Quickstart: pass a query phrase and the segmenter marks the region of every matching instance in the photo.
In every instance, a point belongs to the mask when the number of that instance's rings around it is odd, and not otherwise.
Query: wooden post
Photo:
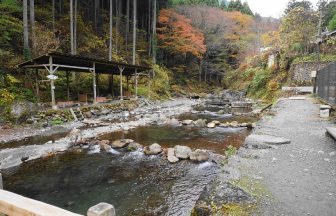
[[[138,98],[138,78],[137,69],[135,69],[135,90],[136,98]]]
[[[69,102],[70,98],[70,94],[69,81],[69,71],[66,71],[66,77],[67,91],[67,99]]]
[[[129,91],[129,76],[126,76],[126,81],[127,85],[126,89],[127,87],[127,91]]]
[[[148,90],[148,99],[150,99],[150,95],[151,85],[151,79],[150,70],[148,75],[149,79]]]
[[[123,100],[123,88],[122,83],[123,85],[122,78],[124,67],[120,67],[119,65],[118,69],[119,67],[120,75],[120,100]]]
[[[57,108],[55,98],[55,90],[54,79],[50,79],[51,87],[51,91],[52,105],[52,109],[56,110]],[[54,75],[53,63],[52,56],[49,56],[49,71],[50,75]]]
[[[39,81],[38,72],[38,68],[37,70],[36,68],[35,73],[36,77],[35,75],[36,81],[36,93],[37,103],[39,103],[40,99],[39,101],[40,97],[39,99]]]
[[[97,103],[96,99],[97,97],[97,93],[96,86],[97,88],[96,83],[96,76],[95,67],[95,63],[93,63],[93,67],[92,71],[93,75],[93,89],[94,99],[93,103],[95,104]]]

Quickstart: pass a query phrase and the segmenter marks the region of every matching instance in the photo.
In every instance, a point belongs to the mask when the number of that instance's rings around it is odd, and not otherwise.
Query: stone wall
[[[293,64],[290,71],[291,73],[291,77],[293,82],[311,82],[312,78],[311,77],[311,72],[313,71],[317,71],[325,67],[331,63],[329,62],[323,62],[319,63],[313,62],[303,62],[301,63]]]

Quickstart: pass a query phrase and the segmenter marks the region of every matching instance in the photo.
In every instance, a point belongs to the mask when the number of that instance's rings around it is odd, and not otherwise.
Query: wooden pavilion
[[[123,100],[124,96],[122,87],[123,83],[122,76],[130,77],[133,76],[135,77],[135,95],[137,98],[138,83],[138,79],[139,75],[144,75],[149,76],[150,71],[152,68],[148,66],[143,66],[121,63],[116,62],[77,56],[61,54],[59,53],[49,53],[44,55],[43,55],[22,63],[18,65],[19,68],[28,69],[45,69],[48,71],[51,85],[52,108],[57,109],[55,97],[55,87],[54,83],[55,79],[55,74],[57,70],[70,71],[77,73],[87,72],[88,73],[92,73],[93,81],[93,102],[97,104],[97,95],[96,74],[101,74],[120,75],[120,100]]]

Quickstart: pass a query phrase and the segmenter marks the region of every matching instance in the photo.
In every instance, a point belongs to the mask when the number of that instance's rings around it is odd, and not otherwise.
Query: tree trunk
[[[74,55],[75,54],[74,45],[74,27],[73,12],[73,0],[70,0],[70,27],[71,41],[70,39],[71,43],[71,55]]]
[[[130,0],[127,0],[126,17],[126,35],[125,40],[126,46],[125,46],[126,48],[126,52],[128,49],[128,43],[129,27],[129,23],[130,19],[129,21],[130,13]]]
[[[28,60],[29,56],[29,41],[28,24],[28,9],[27,0],[23,0],[23,22],[24,38],[24,55],[26,60]]]
[[[98,18],[98,12],[99,4],[99,0],[94,0],[94,23],[95,31],[97,31],[98,27],[98,20],[97,22]]]
[[[152,38],[153,42],[152,41],[153,57],[153,63],[156,64],[156,24],[157,8],[157,0],[153,0],[153,19],[152,30],[153,30],[152,34]]]
[[[135,64],[136,62],[136,37],[137,31],[136,33],[137,19],[137,0],[133,0],[133,54],[132,63]]]
[[[74,40],[73,38],[74,42],[73,40],[74,46],[74,54],[77,55],[77,0],[75,0],[74,16]]]
[[[35,23],[35,15],[34,4],[34,0],[30,0],[30,17],[31,33],[32,49],[32,54],[35,55],[36,53],[36,40]]]
[[[55,0],[52,0],[52,19],[53,33],[55,36]]]
[[[112,61],[112,39],[113,35],[112,31],[113,25],[113,0],[110,0],[109,17],[110,22],[109,25],[109,61]]]
[[[151,0],[148,0],[148,10],[149,8],[148,17],[148,55],[151,56],[151,55],[152,49],[151,51],[152,46],[151,31]]]
[[[203,60],[199,59],[199,82],[203,81],[202,80],[202,61]]]

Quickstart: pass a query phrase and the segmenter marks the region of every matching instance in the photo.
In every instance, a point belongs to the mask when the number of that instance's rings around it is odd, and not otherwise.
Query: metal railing
[[[317,93],[319,97],[332,104],[336,104],[336,62],[335,62],[320,70],[317,73]]]

